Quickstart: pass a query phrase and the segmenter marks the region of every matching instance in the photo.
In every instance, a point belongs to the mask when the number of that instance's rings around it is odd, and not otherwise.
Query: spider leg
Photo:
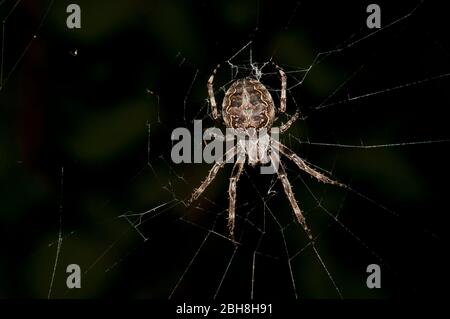
[[[346,188],[348,188],[347,185],[341,183],[336,181],[321,173],[311,167],[295,153],[284,145],[275,140],[272,139],[273,146],[282,154],[284,155],[294,162],[299,168],[312,176],[321,182]]]
[[[280,112],[284,113],[286,109],[286,96],[287,78],[285,73],[278,65],[274,64],[278,71],[279,71],[281,79],[281,88],[280,107]]]
[[[236,147],[234,147],[225,153],[225,161],[220,161],[216,162],[210,170],[207,177],[206,178],[202,183],[192,194],[190,198],[187,202],[186,205],[188,206],[194,201],[198,199],[199,197],[216,177],[217,173],[226,163],[226,162],[236,154]]]
[[[280,130],[280,134],[283,133],[289,129],[294,122],[298,119],[300,115],[300,111],[298,109],[295,114],[285,123],[281,125]]]
[[[243,171],[244,162],[239,160],[234,164],[232,173],[230,179],[229,188],[228,193],[229,191],[229,207],[228,226],[230,237],[234,240],[235,217],[236,194],[237,183]]]
[[[282,163],[281,164],[280,159],[276,152],[271,152],[270,156],[272,165],[278,164],[275,166],[277,173],[278,177],[282,184],[286,195],[288,199],[293,210],[297,220],[304,230],[307,236],[312,243],[313,241],[313,237],[311,232],[307,224],[304,216],[300,209],[296,200],[290,183],[287,177],[287,175]]]
[[[218,64],[216,68],[214,70],[207,83],[208,93],[210,101],[212,113],[212,115],[214,119],[218,119],[220,116],[220,115],[217,109],[217,106],[214,94],[213,85],[214,77],[217,71],[220,66],[220,64]]]
[[[316,247],[312,234],[307,225],[305,218],[302,213],[294,197],[290,183],[288,179],[284,168],[279,158],[277,150],[290,151],[291,153],[289,157],[293,160],[296,158],[300,159],[305,166],[300,168],[305,170],[310,174],[322,181],[329,183],[336,184],[342,186],[346,185],[333,181],[327,177],[309,167],[294,153],[283,145],[275,142],[276,146],[272,148],[271,156],[272,164],[274,163],[278,163],[278,168],[277,172],[278,176],[282,183],[286,194],[288,198],[296,216],[298,221],[302,226],[310,241],[313,250],[341,299],[343,298],[340,290],[336,283],[322,258],[319,253]],[[287,154],[282,152],[285,156]],[[313,173],[318,174],[314,175]]]

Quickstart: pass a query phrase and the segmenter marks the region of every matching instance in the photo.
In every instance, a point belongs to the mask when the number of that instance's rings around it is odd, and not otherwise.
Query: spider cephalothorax
[[[322,182],[345,187],[345,185],[335,181],[311,167],[290,149],[267,134],[275,120],[275,106],[271,95],[265,86],[258,80],[248,77],[235,80],[226,91],[222,105],[222,113],[223,121],[227,128],[234,129],[240,133],[252,137],[264,129],[266,133],[260,135],[246,146],[239,142],[225,153],[223,160],[216,162],[203,182],[193,193],[188,202],[190,204],[199,197],[214,179],[218,171],[232,158],[237,155],[238,160],[234,164],[229,185],[229,203],[228,224],[230,236],[234,238],[236,195],[237,182],[242,174],[245,160],[251,165],[263,164],[263,158],[268,158],[274,168],[297,219],[305,231],[309,240],[313,241],[313,236],[307,225],[304,217],[293,194],[292,188],[283,165],[280,161],[280,153],[290,159],[302,170]],[[213,81],[219,65],[210,77],[207,84],[213,119],[218,120],[220,116],[215,99],[213,88]],[[281,78],[280,113],[284,113],[286,108],[286,73],[276,65]],[[279,128],[280,133],[284,132],[300,117],[298,112]]]

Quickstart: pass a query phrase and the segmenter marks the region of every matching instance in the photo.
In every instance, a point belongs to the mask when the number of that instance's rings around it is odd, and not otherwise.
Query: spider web
[[[14,251],[31,248],[32,254],[18,257],[18,264],[32,260],[28,268],[39,278],[38,282],[18,284],[23,290],[11,292],[20,296],[73,297],[122,296],[183,299],[199,297],[209,299],[232,298],[383,298],[409,295],[428,296],[435,294],[435,281],[444,273],[441,267],[443,255],[441,214],[446,202],[444,195],[449,134],[445,119],[445,105],[449,98],[446,88],[450,74],[448,45],[438,23],[422,27],[437,9],[425,2],[412,2],[395,8],[382,5],[383,23],[382,29],[368,30],[365,25],[365,5],[334,8],[342,15],[324,16],[319,4],[301,3],[274,8],[260,1],[243,6],[255,16],[244,36],[227,39],[214,35],[216,56],[208,66],[193,61],[191,52],[171,51],[171,64],[155,76],[152,83],[142,79],[140,88],[118,85],[151,111],[129,115],[131,125],[139,124],[138,137],[130,151],[105,168],[85,155],[77,157],[57,139],[52,139],[40,154],[56,148],[57,156],[18,157],[14,170],[26,185],[39,172],[54,181],[49,194],[43,195],[49,203],[37,207],[38,216],[30,211],[12,225],[21,232],[21,240],[13,234]],[[271,62],[275,62],[286,71],[288,85],[287,114],[279,116],[276,126],[287,121],[298,109],[302,117],[280,138],[282,142],[313,167],[345,184],[347,189],[322,184],[297,169],[287,158],[282,159],[297,200],[315,237],[315,245],[311,244],[296,220],[276,176],[260,175],[258,169],[246,165],[237,190],[236,242],[227,236],[228,182],[232,167],[226,166],[199,199],[189,208],[183,202],[203,180],[211,166],[206,164],[174,164],[170,158],[170,132],[179,125],[193,129],[193,119],[202,119],[204,128],[221,125],[212,121],[206,90],[206,81],[216,63],[222,63],[214,83],[218,105],[229,85],[236,79],[252,75],[268,87],[278,107],[281,81]],[[12,1],[3,20],[1,74],[2,99],[11,100],[33,60],[26,61],[40,37],[46,37],[45,22],[57,24],[62,6],[47,2],[30,34],[19,39],[17,47],[10,43],[9,24],[20,24],[25,3]],[[74,53],[76,40],[57,36],[70,71],[83,65],[83,60]],[[66,264],[78,263],[82,270],[83,289],[68,289],[65,284]],[[382,289],[367,289],[367,266],[376,263],[382,267]],[[74,114],[73,105],[62,111],[50,107],[49,112],[67,119]],[[150,71],[161,53],[153,53],[146,70]],[[269,20],[272,8],[280,15],[273,27]],[[54,132],[65,132],[63,121],[54,127]],[[91,95],[86,94],[79,99],[88,106]],[[28,220],[35,221],[38,229],[29,229]],[[350,22],[337,24],[345,13]],[[132,57],[145,62],[144,53]],[[154,49],[138,43],[147,53]],[[113,139],[120,135],[106,134],[105,139]],[[214,5],[208,5],[209,10],[220,12]],[[266,37],[274,32],[271,45]],[[50,164],[40,163],[50,157]]]

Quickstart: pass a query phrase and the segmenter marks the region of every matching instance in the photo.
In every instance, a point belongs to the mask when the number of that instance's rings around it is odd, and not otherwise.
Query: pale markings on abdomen
[[[255,91],[259,92],[260,96],[260,101],[265,104],[265,111],[263,111],[263,112],[265,119],[265,124],[263,127],[265,127],[268,125],[269,121],[269,117],[267,113],[269,110],[269,103],[266,101],[265,101],[263,92],[257,89],[258,84],[257,84],[253,86],[253,87]],[[262,124],[264,121],[262,120],[261,121]]]

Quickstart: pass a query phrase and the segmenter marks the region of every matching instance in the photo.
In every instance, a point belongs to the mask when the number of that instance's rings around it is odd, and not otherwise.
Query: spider
[[[262,155],[268,156],[272,165],[276,164],[277,177],[281,182],[285,193],[294,212],[297,221],[302,227],[310,241],[313,241],[313,237],[302,212],[295,198],[285,170],[278,154],[282,154],[291,160],[302,170],[321,182],[344,187],[345,185],[334,180],[312,168],[300,157],[287,147],[269,136],[269,142],[264,143],[261,139],[256,142],[256,147],[248,148],[239,143],[224,154],[225,161],[217,161],[210,170],[208,175],[199,187],[195,189],[187,203],[188,206],[200,196],[215,178],[217,173],[229,159],[237,155],[238,159],[234,164],[230,179],[228,192],[229,196],[228,223],[229,236],[234,240],[236,195],[237,183],[243,171],[245,160],[252,166],[262,164]],[[212,112],[212,116],[216,121],[222,117],[224,123],[227,128],[238,130],[242,133],[253,137],[255,132],[263,129],[270,130],[273,124],[277,120],[275,106],[271,95],[265,86],[260,81],[253,77],[240,78],[234,81],[229,87],[224,96],[222,104],[222,115],[218,111],[213,88],[214,77],[221,65],[217,65],[207,83],[208,94]],[[278,66],[274,64],[279,73],[281,80],[281,91],[279,113],[284,113],[286,109],[286,98],[287,78],[285,72]],[[280,134],[286,131],[299,117],[300,113],[297,111],[286,123],[282,124],[279,130]]]

